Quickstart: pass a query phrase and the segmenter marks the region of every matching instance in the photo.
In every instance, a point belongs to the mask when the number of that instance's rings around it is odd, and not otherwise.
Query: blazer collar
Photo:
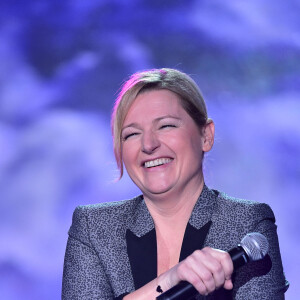
[[[126,233],[127,251],[130,262],[135,288],[137,289],[153,279],[157,276],[157,259],[156,236],[154,222],[141,195],[137,198],[139,200],[131,219],[128,225],[128,229]],[[194,251],[202,248],[212,223],[211,220],[216,198],[216,194],[204,185],[203,189],[192,212],[189,222],[186,229],[180,255],[180,261],[184,259]]]
[[[203,189],[195,205],[190,218],[189,220],[189,224],[199,230],[202,227],[208,222],[212,220],[213,216],[214,208],[216,204],[216,200],[218,195],[216,191],[209,189],[205,184],[203,188]]]
[[[154,229],[154,222],[146,205],[142,195],[141,195],[136,198],[139,200],[137,205],[130,220],[128,225],[128,229],[137,237],[141,237],[145,235],[153,229]]]
[[[205,184],[203,189],[193,209],[191,216],[188,223],[197,229],[199,229],[212,219],[214,208],[216,201],[217,195],[214,190],[210,190]],[[146,205],[142,195],[141,195],[136,198],[139,199],[137,206],[134,211],[133,215],[128,225],[128,229],[135,235],[138,237],[141,237],[145,235],[153,229],[154,229],[154,222],[152,218]]]

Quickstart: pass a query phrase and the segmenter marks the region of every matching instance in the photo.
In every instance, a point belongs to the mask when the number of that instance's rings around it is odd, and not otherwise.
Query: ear
[[[202,134],[203,136],[203,140],[202,149],[205,153],[206,152],[210,151],[213,146],[214,142],[214,137],[215,129],[214,122],[210,119],[208,119],[207,124],[204,126]]]

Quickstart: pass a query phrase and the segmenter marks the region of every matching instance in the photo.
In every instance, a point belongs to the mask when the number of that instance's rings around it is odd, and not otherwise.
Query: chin
[[[161,195],[165,195],[169,193],[172,189],[172,186],[159,186],[161,187],[157,186],[153,187],[147,186],[149,187],[144,188],[145,194],[157,195],[157,196]]]

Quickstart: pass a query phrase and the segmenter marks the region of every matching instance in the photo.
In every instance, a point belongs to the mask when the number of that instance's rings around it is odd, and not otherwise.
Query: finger
[[[232,289],[232,285],[231,276],[233,269],[233,264],[229,254],[223,251],[215,249],[208,247],[201,250],[197,250],[191,255],[183,261],[181,266],[183,277],[181,280],[185,280],[190,282],[198,290],[200,294],[205,295],[209,293],[222,286],[227,289]],[[203,287],[204,284],[205,290]]]
[[[215,249],[209,248],[205,248],[201,251],[205,254],[205,259],[204,257],[203,262],[206,267],[210,272],[211,273],[214,280],[215,286],[215,288],[218,288],[224,285],[225,279],[225,273],[222,265],[217,258],[215,258],[214,254],[213,256]]]
[[[207,295],[211,292],[210,291],[200,277],[199,277],[195,274],[196,276],[192,278],[188,278],[190,279],[188,280],[195,288],[201,295]]]
[[[224,271],[225,279],[229,280],[230,279],[233,272],[233,263],[229,253],[221,250],[215,249],[211,249],[214,250],[209,253],[216,258],[222,266],[222,267]]]
[[[187,281],[193,285],[201,295],[207,295],[209,291],[199,275],[198,276],[198,271],[195,271],[194,268],[195,265],[194,260],[192,257],[188,257],[178,265],[177,270],[178,276],[181,282],[182,281]]]
[[[228,279],[226,279],[224,284],[224,288],[228,290],[231,290],[233,288],[233,284],[231,279],[226,280]]]
[[[211,255],[206,251],[198,250],[193,253],[189,259],[192,260],[191,267],[201,280],[206,287],[207,291],[210,292],[214,291],[218,287],[223,285],[225,279],[221,264]]]

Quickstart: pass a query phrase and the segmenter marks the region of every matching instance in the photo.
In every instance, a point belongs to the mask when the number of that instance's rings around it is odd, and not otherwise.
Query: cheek
[[[182,139],[178,139],[177,143],[178,151],[188,160],[192,160],[193,162],[194,163],[199,164],[195,162],[202,162],[202,139],[200,135],[198,134],[189,134],[187,133],[180,138]]]
[[[203,151],[203,138],[199,135],[197,136],[193,139],[191,140],[191,144],[192,148],[196,153],[201,154]]]
[[[133,165],[134,161],[136,158],[136,151],[133,143],[126,143],[122,148],[122,156],[124,164],[127,170],[131,165]]]
[[[191,152],[195,152],[199,154],[201,154],[202,150],[202,141],[200,136],[196,134],[191,134],[191,133],[187,131],[183,131],[179,134],[177,134],[173,136],[169,136],[167,142],[170,147],[176,151],[180,153],[186,154]]]

